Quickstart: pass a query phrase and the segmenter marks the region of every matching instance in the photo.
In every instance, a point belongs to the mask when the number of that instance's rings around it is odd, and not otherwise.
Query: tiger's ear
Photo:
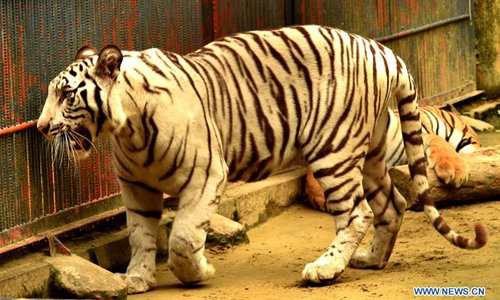
[[[96,73],[99,77],[106,78],[115,79],[118,75],[120,70],[120,66],[123,59],[123,56],[121,51],[117,46],[113,45],[106,46],[100,51],[96,67]]]
[[[97,51],[94,47],[87,45],[81,46],[78,50],[74,60],[86,59],[87,58],[92,56],[97,55]]]

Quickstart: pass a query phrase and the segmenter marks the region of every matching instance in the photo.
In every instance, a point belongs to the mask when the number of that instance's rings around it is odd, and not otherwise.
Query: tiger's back
[[[375,42],[342,31],[324,27],[308,26],[269,31],[258,31],[238,34],[217,41],[188,56],[193,59],[193,66],[203,79],[213,89],[209,89],[208,102],[220,133],[231,180],[257,180],[285,167],[299,154],[310,162],[317,160],[330,146],[330,141],[346,132],[353,132],[352,136],[346,134],[340,150],[347,156],[362,145],[368,146],[378,116],[383,110],[400,76],[407,76],[404,66],[389,49]]]

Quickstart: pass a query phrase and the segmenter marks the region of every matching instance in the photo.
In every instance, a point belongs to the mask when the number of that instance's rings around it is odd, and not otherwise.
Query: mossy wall
[[[477,88],[485,91],[488,96],[492,97],[500,95],[500,0],[480,0],[474,1],[475,15],[475,28],[477,59],[477,65],[476,69],[477,75]]]

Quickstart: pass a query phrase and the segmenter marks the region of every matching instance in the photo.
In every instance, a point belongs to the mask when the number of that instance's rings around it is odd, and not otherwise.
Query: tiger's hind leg
[[[379,269],[385,267],[392,252],[402,221],[406,206],[406,201],[393,185],[386,166],[385,161],[386,138],[383,136],[375,140],[375,145],[368,154],[363,169],[363,185],[365,192],[366,198],[374,214],[374,220],[373,224],[375,228],[374,237],[368,250],[358,249],[350,260],[350,266],[357,268],[368,268]]]
[[[361,168],[363,158],[353,158],[353,153],[347,161],[346,159],[350,155],[345,153],[333,153],[327,156],[328,160],[324,159],[320,162],[310,164],[315,176],[325,192],[326,210],[334,216],[336,227],[336,237],[324,253],[315,261],[306,265],[302,273],[303,280],[317,283],[331,281],[343,272],[352,255],[359,245],[373,220],[373,214],[364,196]],[[324,161],[333,163],[326,166]]]

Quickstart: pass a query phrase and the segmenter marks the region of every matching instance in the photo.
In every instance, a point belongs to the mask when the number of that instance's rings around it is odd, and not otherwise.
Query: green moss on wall
[[[484,0],[480,1],[475,1],[475,29],[477,60],[477,85],[478,89],[485,90],[488,96],[495,96],[500,94],[500,58],[499,56],[500,46],[496,46],[500,44],[500,1]]]

